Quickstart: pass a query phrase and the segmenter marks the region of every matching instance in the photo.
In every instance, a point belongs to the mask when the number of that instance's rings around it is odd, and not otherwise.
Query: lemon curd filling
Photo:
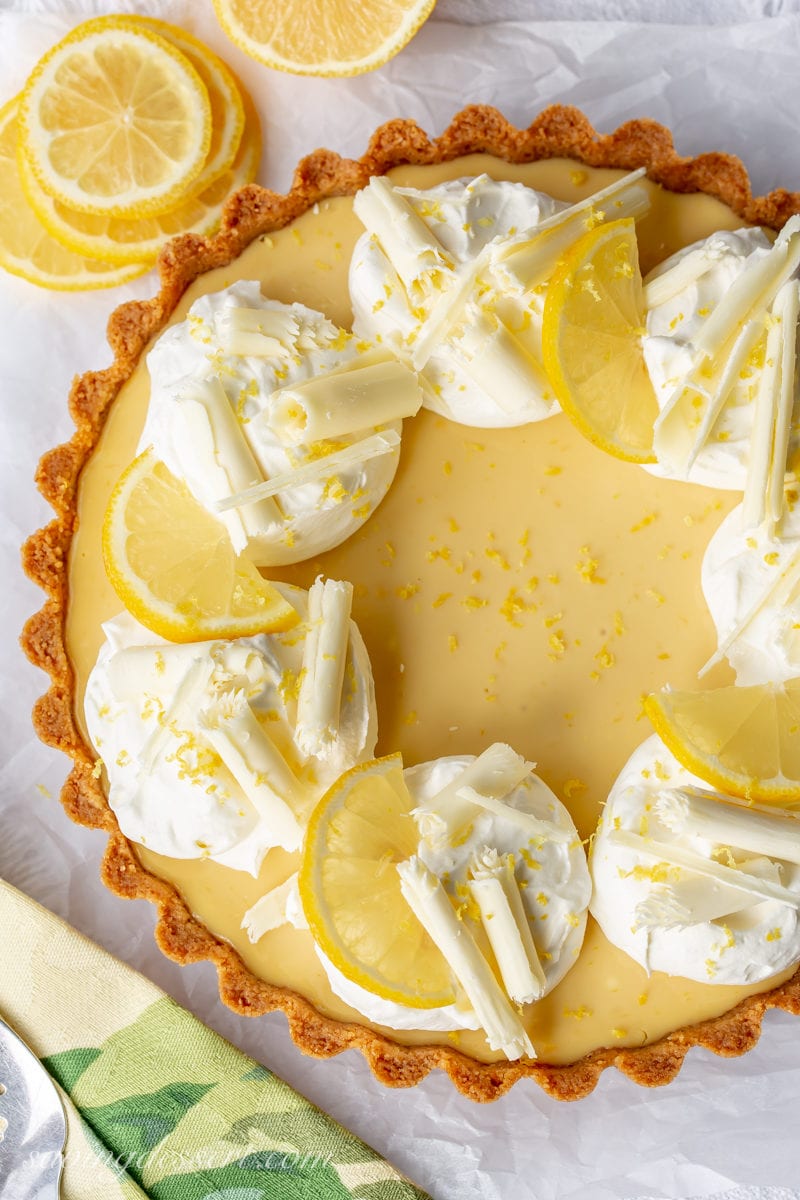
[[[667,683],[691,690],[698,670],[716,648],[715,632],[700,591],[700,563],[711,534],[739,500],[739,494],[658,479],[593,447],[563,415],[513,429],[471,429],[424,410],[404,422],[401,462],[389,494],[369,521],[349,540],[320,557],[269,572],[274,578],[309,587],[318,574],[354,583],[353,612],[372,660],[379,714],[379,755],[400,751],[407,766],[450,754],[478,754],[494,741],[507,742],[537,765],[537,772],[567,805],[583,838],[594,831],[600,807],[625,760],[651,730],[642,710],[643,696]],[[550,995],[526,1010],[525,1024],[541,1060],[571,1062],[597,1046],[637,1046],[691,1022],[720,1015],[748,994],[773,986],[781,976],[757,987],[710,986],[646,971],[607,942],[591,919],[578,963]],[[283,925],[252,945],[241,927],[243,915],[263,894],[297,869],[298,856],[279,849],[269,852],[258,880],[209,861],[169,859],[138,847],[144,866],[175,884],[190,908],[212,932],[230,941],[255,975],[302,992],[325,1014],[348,1020],[364,1020],[332,993],[307,931]],[[76,715],[83,730],[83,690],[103,639],[100,627],[121,605],[101,566],[101,526],[111,489],[135,454],[148,402],[148,372],[143,362],[116,400],[94,455],[80,478],[79,527],[72,542],[67,642],[76,677]],[[347,197],[324,202],[287,228],[255,242],[231,266],[207,273],[188,290],[172,319],[182,321],[193,300],[243,279],[258,279],[266,296],[319,309],[340,326],[350,327],[347,274],[352,247],[363,230]],[[439,166],[398,168],[392,181],[423,189],[446,179],[481,174],[520,181],[572,204],[623,174],[588,169],[563,160],[514,167],[482,155]],[[695,239],[741,224],[732,212],[710,197],[671,195],[650,184],[653,207],[638,227],[643,272]],[[496,1059],[481,1033],[390,1032],[398,1042],[451,1042],[478,1059]],[[732,681],[728,667],[717,665],[707,681],[712,687]]]

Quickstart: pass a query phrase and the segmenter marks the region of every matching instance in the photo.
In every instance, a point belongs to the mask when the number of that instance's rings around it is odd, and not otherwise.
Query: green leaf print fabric
[[[0,1013],[27,1040],[61,1090],[69,1123],[62,1192],[65,1200],[312,1200],[430,1200],[372,1150],[271,1073],[219,1037],[150,983],[29,899],[0,881],[0,921],[21,932],[13,951],[0,944]]]

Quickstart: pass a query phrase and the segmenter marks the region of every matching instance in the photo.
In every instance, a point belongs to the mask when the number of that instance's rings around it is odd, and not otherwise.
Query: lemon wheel
[[[307,830],[299,879],[301,899],[310,928],[321,949],[346,978],[385,999],[414,1008],[435,1008],[454,1002],[449,966],[403,897],[396,865],[417,852],[418,832],[411,811],[415,805],[404,782],[401,756],[397,754],[358,765],[342,775],[315,808]]]
[[[687,692],[665,689],[645,699],[645,710],[659,736],[682,765],[721,792],[754,802],[786,806],[800,803],[800,679],[793,679],[781,684],[767,684],[744,687],[734,686],[699,692]]]
[[[645,313],[634,221],[627,219],[598,226],[576,242],[555,272],[548,286],[543,315],[543,353],[545,366],[561,407],[587,438],[611,455],[639,464],[655,461],[652,449],[654,424],[659,408],[645,364],[642,349]]]
[[[29,78],[19,100],[20,145],[42,190],[77,210],[120,216],[141,216],[171,208],[199,176],[207,159],[211,141],[211,107],[208,92],[193,64],[176,47],[150,29],[123,17],[109,16],[86,21],[44,55]]]
[[[298,619],[296,611],[247,559],[236,554],[225,527],[197,502],[188,489],[148,449],[126,469],[113,491],[103,524],[103,556],[108,577],[128,611],[150,630],[172,641],[184,642],[252,635],[289,629]]]

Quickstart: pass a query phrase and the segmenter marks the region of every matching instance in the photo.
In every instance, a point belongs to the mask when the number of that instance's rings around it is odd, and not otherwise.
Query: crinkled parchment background
[[[215,974],[207,964],[178,969],[155,950],[150,906],[114,898],[99,883],[100,836],[69,824],[55,800],[67,764],[32,738],[28,712],[45,679],[24,660],[16,644],[18,629],[42,599],[18,567],[18,545],[51,515],[31,483],[39,453],[71,433],[65,398],[73,374],[108,361],[103,330],[113,304],[152,293],[154,275],[113,291],[64,297],[0,276],[0,595],[2,708],[0,727],[0,874],[153,979],[215,1029],[269,1066],[377,1148],[439,1200],[666,1198],[670,1200],[789,1200],[800,1195],[800,1022],[783,1013],[769,1015],[760,1046],[741,1059],[721,1060],[696,1050],[670,1087],[649,1093],[609,1070],[591,1097],[567,1106],[522,1083],[492,1106],[476,1106],[457,1095],[447,1079],[434,1075],[410,1092],[380,1088],[356,1051],[327,1062],[305,1059],[294,1049],[281,1014],[249,1021],[226,1010],[218,1001]],[[800,0],[570,0],[441,0],[434,18],[399,56],[377,72],[351,80],[310,80],[271,72],[241,55],[220,33],[207,0],[96,3],[74,0],[0,0],[0,90],[4,100],[19,88],[37,57],[72,25],[90,13],[136,9],[179,21],[208,41],[239,71],[263,113],[266,150],[261,182],[284,190],[296,159],[319,145],[358,155],[376,124],[397,115],[412,117],[434,135],[466,100],[495,104],[515,123],[526,124],[547,102],[579,104],[602,131],[634,116],[648,115],[669,124],[682,153],[724,148],[744,158],[759,192],[780,184],[800,189]]]

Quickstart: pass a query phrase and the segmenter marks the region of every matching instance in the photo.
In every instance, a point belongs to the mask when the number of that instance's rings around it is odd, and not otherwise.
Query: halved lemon
[[[148,270],[148,261],[135,261],[126,265],[111,265],[82,255],[66,248],[49,233],[28,205],[19,175],[17,159],[17,97],[0,109],[0,240],[0,266],[12,273],[42,287],[61,290],[83,290],[115,286],[135,278]]]
[[[152,264],[167,239],[181,233],[194,233],[208,237],[219,227],[223,206],[232,193],[255,179],[260,159],[262,142],[259,119],[251,99],[242,91],[246,122],[234,160],[230,167],[205,189],[180,202],[168,211],[148,217],[119,217],[80,212],[60,203],[41,189],[25,156],[19,158],[20,175],[26,198],[41,222],[57,240],[78,253],[112,263],[142,262]]]
[[[78,210],[121,216],[143,216],[170,208],[200,175],[209,153],[211,134],[211,108],[208,93],[195,67],[170,42],[143,25],[120,16],[99,17],[81,24],[42,57],[27,82],[20,98],[20,151],[25,154],[41,188],[58,200]]]
[[[642,349],[645,313],[634,220],[628,219],[597,226],[576,242],[560,264],[548,285],[543,314],[543,353],[545,367],[562,408],[588,439],[611,455],[636,463],[653,462],[653,427],[659,408],[645,364]]]
[[[770,683],[745,687],[731,686],[700,692],[674,691],[667,688],[646,698],[644,706],[655,730],[681,764],[721,792],[754,802],[784,806],[800,803],[800,678],[782,683]]]
[[[362,73],[378,67],[399,52],[431,14],[435,0],[361,0],[356,4],[343,0],[272,0],[268,3],[255,3],[251,0],[214,0],[214,6],[221,25],[230,38],[247,54],[273,68],[300,74],[328,76],[347,76]]]
[[[454,996],[448,964],[402,896],[396,865],[417,852],[419,836],[411,811],[415,806],[404,781],[401,755],[395,754],[355,766],[339,778],[313,811],[306,834],[298,883],[303,907],[312,932],[321,949],[346,978],[384,999],[415,1008],[426,1009],[453,1003]]]
[[[126,608],[147,628],[169,640],[180,642],[246,636],[287,629],[299,620],[296,611],[248,560],[236,554],[225,527],[196,501],[184,483],[175,477],[148,449],[127,468],[114,488],[103,525],[102,544],[106,573]]]

